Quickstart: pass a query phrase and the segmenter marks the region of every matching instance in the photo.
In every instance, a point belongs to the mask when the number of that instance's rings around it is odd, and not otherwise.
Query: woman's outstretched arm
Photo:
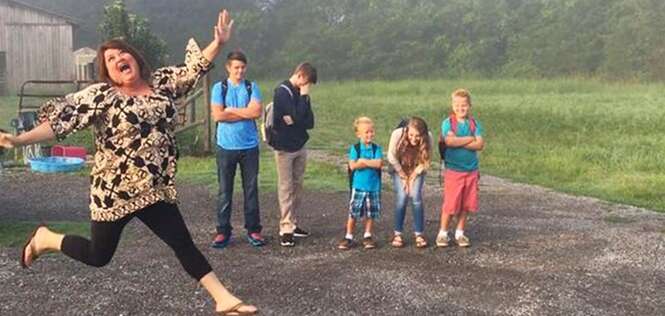
[[[55,134],[48,122],[43,122],[36,127],[29,131],[15,136],[11,134],[7,133],[0,133],[0,147],[8,148],[12,148],[18,146],[28,145],[42,142],[50,140],[55,139]]]

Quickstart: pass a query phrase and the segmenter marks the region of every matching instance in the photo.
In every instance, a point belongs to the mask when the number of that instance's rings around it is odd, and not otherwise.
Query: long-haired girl
[[[424,236],[424,213],[422,193],[426,171],[430,166],[432,142],[432,138],[425,121],[418,117],[412,117],[407,122],[404,127],[394,130],[391,135],[388,153],[388,160],[392,167],[391,174],[395,196],[395,209],[394,236],[391,243],[393,247],[401,248],[404,244],[402,234],[408,198],[410,197],[412,202],[415,240],[416,247],[421,248],[427,247],[427,241]]]

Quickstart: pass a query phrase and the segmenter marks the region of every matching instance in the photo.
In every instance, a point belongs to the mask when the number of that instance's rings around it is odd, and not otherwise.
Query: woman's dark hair
[[[136,61],[139,67],[140,77],[144,80],[149,81],[151,72],[150,66],[138,50],[133,47],[121,38],[109,40],[101,44],[97,51],[98,80],[111,84],[115,84],[109,76],[104,55],[105,51],[109,49],[117,49],[130,53]]]

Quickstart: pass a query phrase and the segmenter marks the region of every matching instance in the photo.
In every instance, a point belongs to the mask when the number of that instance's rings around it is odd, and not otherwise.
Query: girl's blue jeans
[[[404,190],[402,180],[396,172],[391,173],[395,198],[395,206],[394,231],[401,233],[403,230],[405,216],[409,195]],[[414,232],[421,235],[424,231],[424,210],[422,196],[422,191],[424,183],[425,173],[421,173],[414,181],[412,190],[411,202],[413,210],[413,216]]]

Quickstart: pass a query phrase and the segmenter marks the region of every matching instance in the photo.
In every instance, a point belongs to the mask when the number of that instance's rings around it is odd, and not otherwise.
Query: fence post
[[[185,105],[189,107],[189,118],[186,120],[191,124],[192,124],[196,122],[196,98],[193,98],[191,104],[190,104]]]
[[[205,114],[204,112],[205,117],[204,132],[204,147],[203,149],[205,153],[211,153],[211,144],[212,140],[211,133],[211,114],[210,93],[211,81],[210,74],[207,74],[204,78],[203,84],[204,108]]]

